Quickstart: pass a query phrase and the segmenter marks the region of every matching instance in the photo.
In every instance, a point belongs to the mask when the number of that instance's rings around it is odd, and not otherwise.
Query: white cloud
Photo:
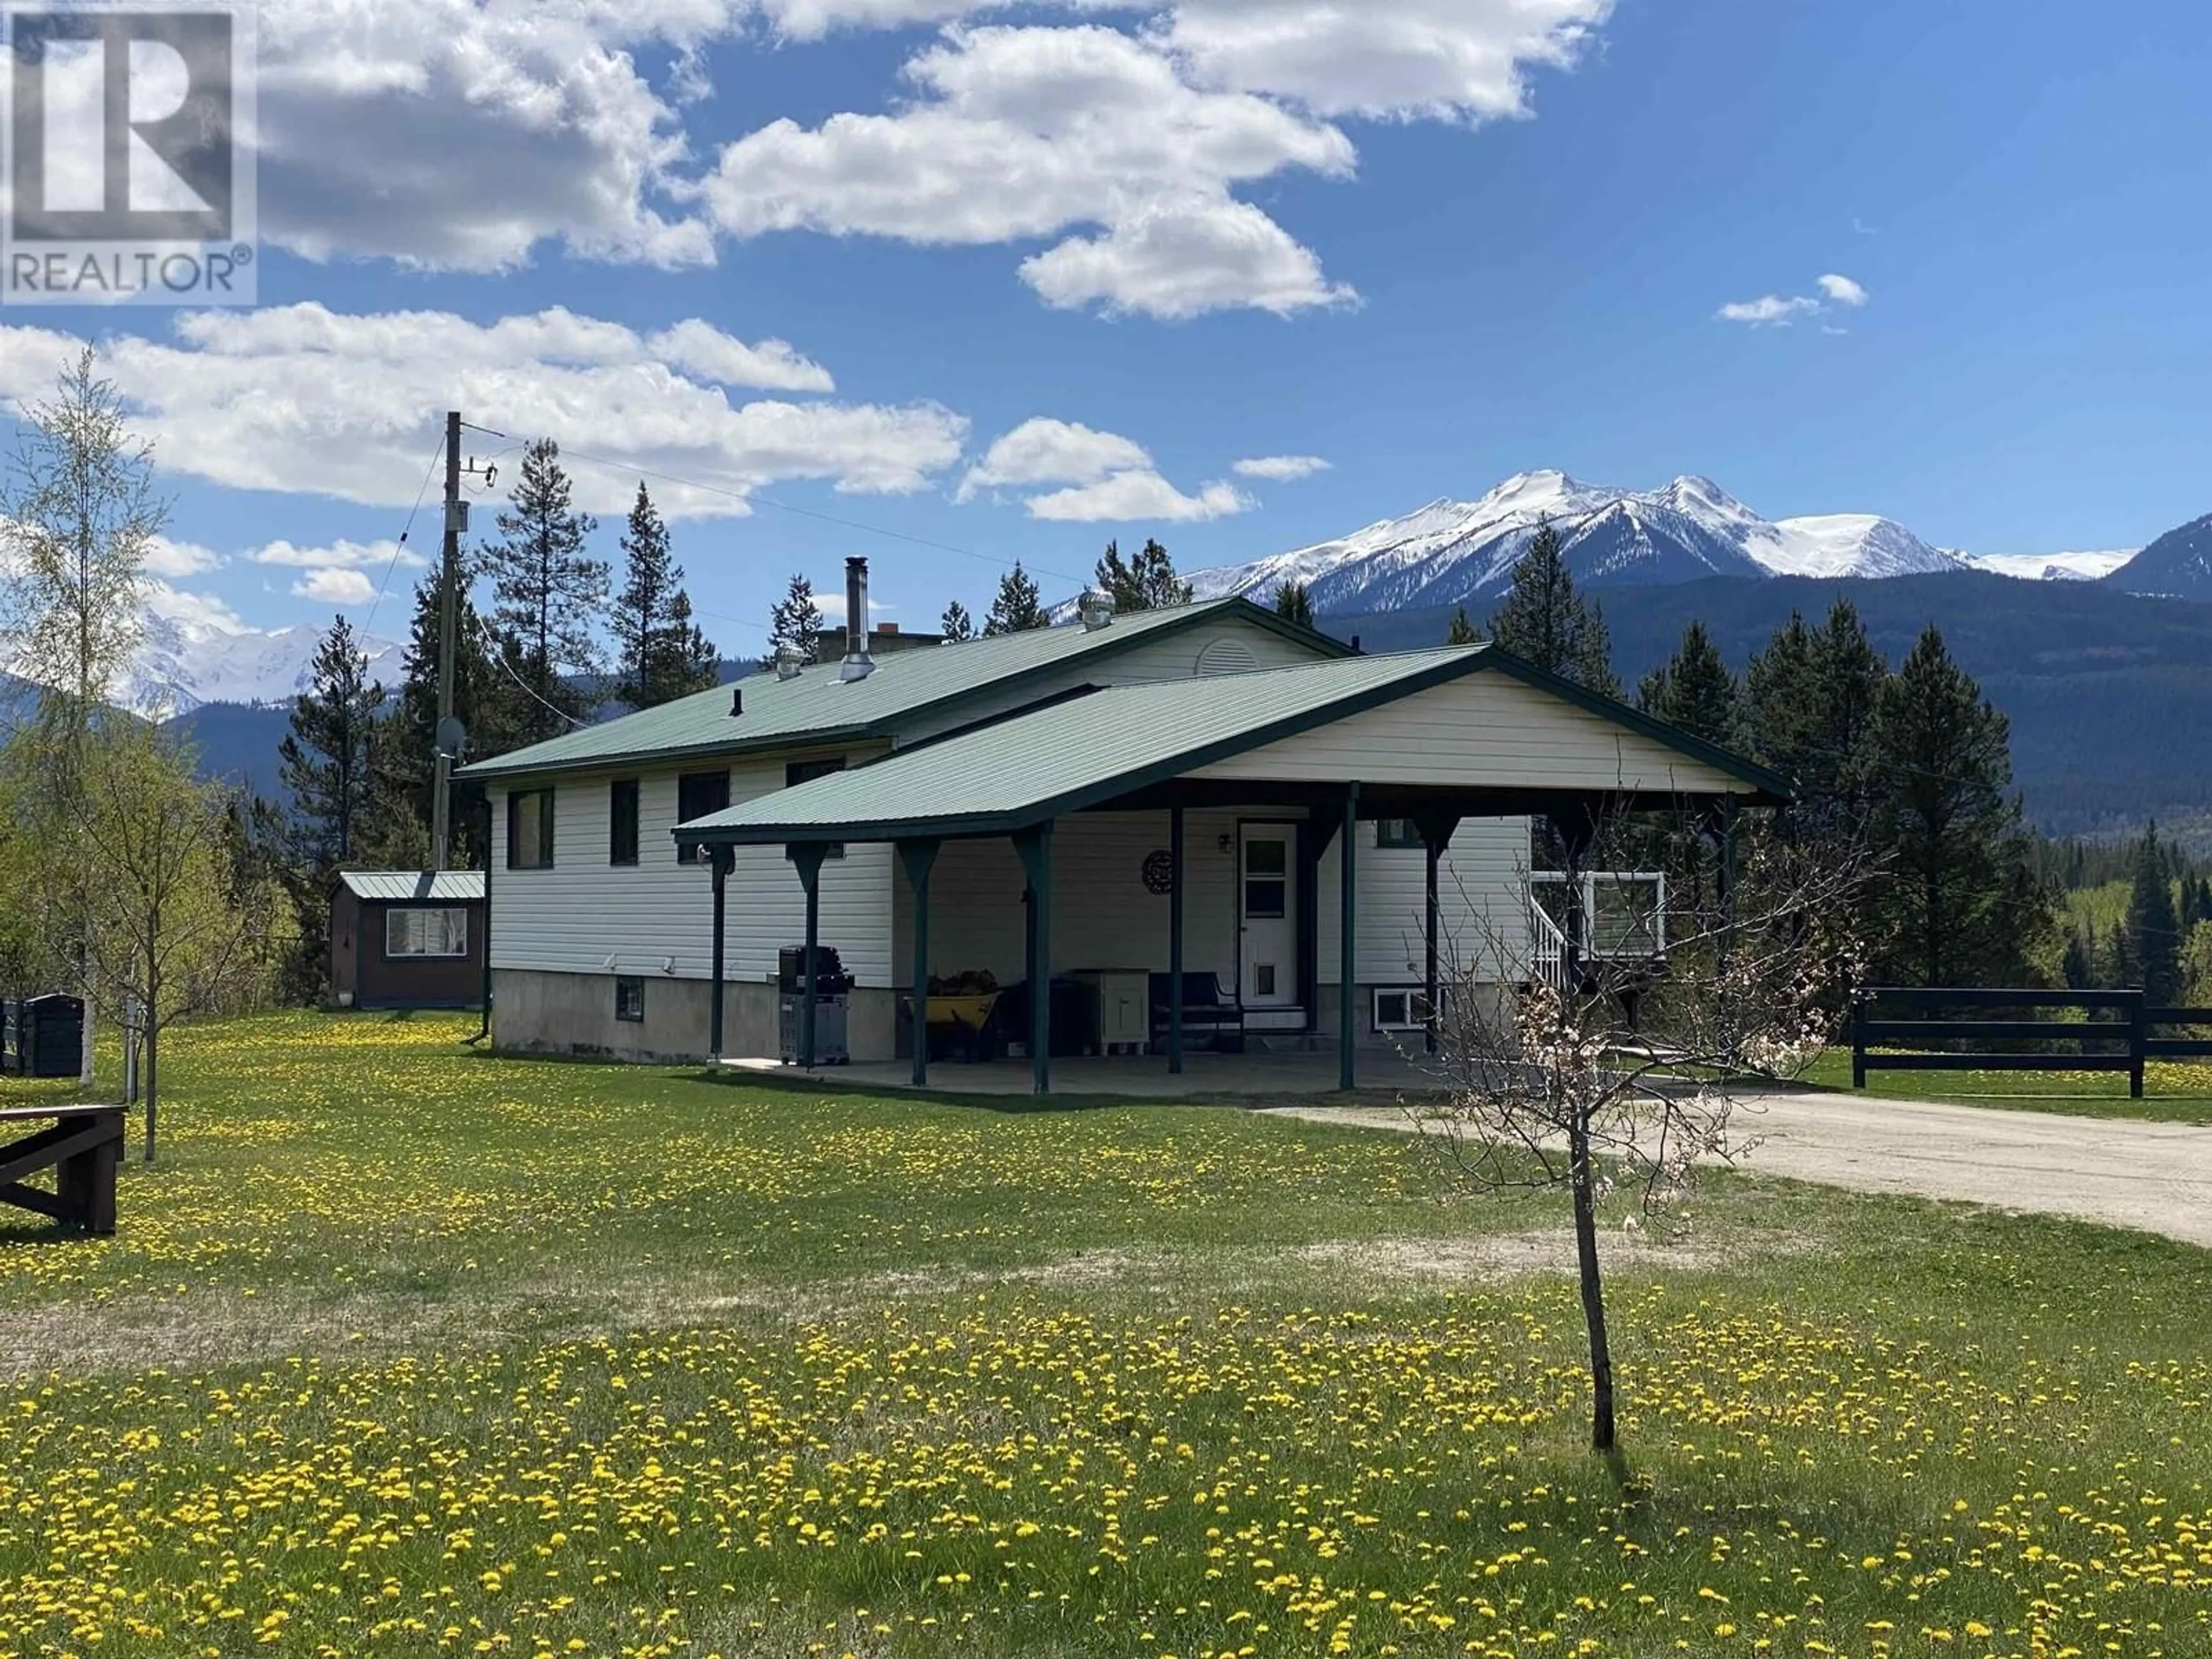
[[[1818,285],[1829,301],[1836,304],[1855,308],[1866,306],[1870,297],[1867,289],[1858,283],[1846,276],[1832,273],[1823,275],[1817,279]]]
[[[359,605],[372,602],[378,594],[378,585],[368,574],[357,569],[325,568],[311,570],[304,577],[295,582],[290,591],[294,596],[343,606]]]
[[[642,471],[694,479],[703,489],[653,480],[654,498],[670,517],[743,516],[745,493],[782,479],[823,479],[852,493],[917,491],[960,459],[968,422],[935,403],[889,405],[732,400],[720,386],[685,373],[628,327],[556,309],[483,325],[446,312],[345,314],[305,304],[254,311],[180,313],[170,342],[118,335],[100,342],[100,369],[117,384],[165,470],[240,489],[322,495],[403,510],[415,501],[440,440],[439,410],[460,408],[477,423],[521,436],[547,434],[611,465],[574,459],[578,503],[597,514],[626,513]],[[34,327],[0,327],[0,400],[16,404],[49,394],[57,371],[81,346],[74,337]],[[475,453],[501,447],[473,438]]]
[[[162,581],[149,583],[145,596],[145,610],[149,617],[193,632],[213,630],[234,633],[250,631],[241,617],[226,603],[216,596],[181,590]]]
[[[1612,9],[1612,0],[1377,0],[1355,5],[1337,0],[1178,0],[1160,33],[1205,82],[1284,98],[1324,115],[1472,121],[1530,114],[1528,67],[1571,68]]]
[[[427,267],[489,271],[519,266],[549,240],[580,257],[678,267],[712,262],[712,234],[675,198],[692,163],[672,92],[655,88],[639,64],[659,49],[684,53],[736,26],[749,8],[735,0],[547,0],[544,4],[485,0],[278,0],[260,8],[257,82],[261,217],[264,237],[313,259],[377,256]]]
[[[780,120],[725,148],[705,195],[720,227],[741,238],[793,229],[884,236],[927,245],[987,245],[1058,235],[1085,226],[1103,227],[1103,235],[1070,238],[1024,262],[1021,275],[1050,302],[1178,316],[1249,304],[1281,313],[1341,301],[1347,293],[1322,278],[1318,260],[1261,210],[1232,198],[1231,190],[1292,169],[1347,178],[1356,161],[1351,143],[1336,128],[1255,94],[1194,88],[1159,44],[1100,27],[963,29],[916,56],[904,71],[921,95],[891,115],[837,114],[812,130]]]
[[[1195,496],[1182,494],[1155,471],[1123,471],[1096,483],[1028,499],[1029,516],[1038,520],[1068,522],[1153,520],[1183,522],[1210,520],[1249,511],[1257,502],[1224,481],[1206,483]]]
[[[1786,325],[1798,317],[1821,309],[1820,301],[1805,296],[1786,298],[1769,294],[1755,301],[1727,303],[1716,314],[1722,320],[1744,323],[1754,325]]]
[[[283,539],[274,542],[242,556],[253,563],[310,570],[385,570],[397,565],[421,568],[428,562],[423,556],[388,538],[365,544],[343,540],[324,546],[301,547]]]
[[[647,343],[653,353],[668,364],[725,385],[799,392],[831,392],[836,384],[829,372],[778,338],[751,345],[738,340],[700,319],[691,318],[653,336]]]
[[[218,568],[225,562],[221,555],[202,545],[175,540],[165,536],[156,536],[148,548],[144,562],[146,574],[155,578],[186,578],[208,573]]]
[[[1725,303],[1716,313],[1717,319],[1757,326],[1787,326],[1798,319],[1825,313],[1834,307],[1854,308],[1865,307],[1870,297],[1867,289],[1849,277],[1830,272],[1815,279],[1820,295],[1787,296],[1769,294],[1753,301]],[[1824,326],[1823,332],[1844,332],[1837,328]]]
[[[1284,455],[1242,459],[1234,464],[1233,471],[1241,477],[1278,482],[1297,482],[1331,469],[1331,463],[1321,457],[1308,455]]]
[[[1152,459],[1142,447],[1124,436],[1047,417],[1033,417],[1000,437],[963,480],[957,499],[966,502],[981,489],[1054,483],[1082,483],[1096,482],[1115,471],[1150,468]]]

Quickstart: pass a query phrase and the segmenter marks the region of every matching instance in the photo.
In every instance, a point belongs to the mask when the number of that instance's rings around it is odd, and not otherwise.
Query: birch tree
[[[1838,988],[1854,982],[1863,951],[1855,920],[1868,874],[1863,862],[1812,855],[1777,838],[1754,847],[1733,901],[1715,896],[1684,902],[1674,889],[1599,882],[1599,915],[1570,918],[1566,957],[1557,974],[1516,981],[1497,966],[1516,959],[1516,943],[1492,924],[1473,952],[1453,947],[1458,963],[1437,1018],[1439,1103],[1413,1109],[1418,1125],[1451,1185],[1476,1193],[1565,1194],[1571,1206],[1589,1361],[1592,1447],[1608,1455],[1617,1448],[1617,1402],[1600,1243],[1600,1212],[1619,1194],[1631,1200],[1636,1226],[1681,1231],[1701,1172],[1733,1164],[1757,1145],[1739,1116],[1748,1095],[1795,1076],[1832,1042],[1839,1017]],[[1619,822],[1601,831],[1598,843],[1635,837]]]
[[[132,434],[120,392],[100,374],[89,346],[62,369],[54,396],[21,411],[16,450],[0,496],[0,611],[11,669],[37,687],[37,708],[21,739],[36,746],[36,763],[21,774],[32,786],[18,825],[53,854],[57,924],[46,933],[58,965],[74,974],[87,994],[80,1079],[88,1087],[93,1077],[94,987],[90,970],[91,873],[81,840],[82,775],[87,744],[131,665],[141,637],[145,562],[167,520],[167,506],[155,489],[151,447]]]

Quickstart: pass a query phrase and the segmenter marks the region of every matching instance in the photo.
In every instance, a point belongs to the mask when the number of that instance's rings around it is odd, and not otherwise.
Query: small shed
[[[333,884],[329,916],[329,983],[338,1006],[379,1010],[477,1009],[482,1006],[484,974],[486,886],[481,871],[419,872],[342,872]]]

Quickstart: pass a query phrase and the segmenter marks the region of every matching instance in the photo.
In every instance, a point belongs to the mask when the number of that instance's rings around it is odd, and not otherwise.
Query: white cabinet
[[[1097,998],[1100,1047],[1104,1053],[1144,1053],[1150,1042],[1149,974],[1142,970],[1099,970],[1082,974],[1078,977],[1095,989]]]

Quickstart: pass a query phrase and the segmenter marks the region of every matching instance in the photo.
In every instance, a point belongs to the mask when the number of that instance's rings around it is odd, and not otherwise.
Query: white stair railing
[[[1564,994],[1566,989],[1568,945],[1566,935],[1532,893],[1528,902],[1531,945],[1530,970],[1532,977],[1546,982]]]

